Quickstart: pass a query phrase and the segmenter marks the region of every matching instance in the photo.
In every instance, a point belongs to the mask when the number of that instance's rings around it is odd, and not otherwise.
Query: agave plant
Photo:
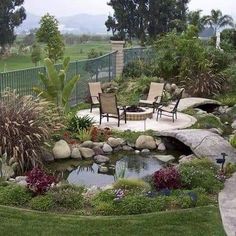
[[[13,92],[7,90],[0,102],[0,156],[7,155],[6,164],[11,165],[16,174],[23,174],[32,168],[32,167],[41,165],[41,147],[49,136],[52,125],[57,118],[57,114],[55,119],[52,114],[52,109],[49,108],[49,102],[38,98],[33,98],[32,96],[20,97]],[[48,118],[50,114],[51,119]]]
[[[34,91],[42,97],[54,103],[59,107],[63,109],[65,113],[68,113],[70,107],[69,106],[69,100],[74,89],[79,79],[79,75],[75,75],[72,79],[67,79],[66,76],[67,71],[68,71],[70,59],[68,56],[67,58],[65,58],[62,65],[62,69],[58,72],[52,61],[48,58],[44,60],[47,71],[47,74],[39,73],[39,77],[43,85],[42,87],[34,87]]]

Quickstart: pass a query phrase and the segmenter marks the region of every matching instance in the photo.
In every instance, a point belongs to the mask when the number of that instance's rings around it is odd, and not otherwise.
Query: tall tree
[[[53,16],[52,16],[47,13],[47,14],[42,17],[40,21],[40,27],[36,33],[36,35],[38,42],[45,43],[46,45],[45,50],[47,54],[47,57],[51,59],[54,63],[60,59],[62,59],[64,54],[65,46],[63,41],[63,37],[60,32],[57,19]]]
[[[214,30],[215,37],[219,29],[228,25],[233,27],[234,26],[233,22],[233,18],[229,15],[223,15],[223,13],[219,10],[214,10],[214,8],[211,12],[211,15],[207,15],[203,17],[203,21],[205,25],[207,25],[211,26]]]
[[[109,32],[111,30],[118,35],[122,36],[123,38],[127,38],[131,39],[133,37],[140,39],[141,43],[145,41],[148,34],[151,38],[155,38],[159,34],[170,31],[175,28],[178,31],[183,31],[186,27],[186,22],[187,4],[190,0],[111,0],[107,3],[114,9],[114,15],[109,17],[106,23]]]
[[[187,20],[188,24],[193,25],[197,27],[199,31],[203,30],[204,26],[203,19],[201,16],[201,14],[202,10],[198,10],[194,11],[190,11],[187,16]]]
[[[24,2],[24,0],[1,0],[0,3],[0,45],[1,47],[0,54],[4,54],[6,49],[6,45],[11,45],[14,41],[16,37],[14,33],[14,29],[18,26],[26,19],[26,15],[24,7],[21,6]]]

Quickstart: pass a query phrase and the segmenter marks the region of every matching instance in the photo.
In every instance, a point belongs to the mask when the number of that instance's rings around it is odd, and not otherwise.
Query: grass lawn
[[[167,212],[134,216],[110,217],[88,217],[72,216],[48,213],[41,213],[5,207],[0,207],[0,235],[18,235],[22,236],[27,235],[46,235],[50,236],[57,235],[116,235],[140,235],[144,236],[148,235],[167,236],[176,236],[180,235],[189,236],[225,236],[221,221],[218,208],[214,206],[205,207],[171,212]]]
[[[71,61],[86,59],[89,51],[92,49],[94,49],[99,52],[102,52],[103,54],[111,52],[111,46],[109,42],[107,41],[93,41],[89,42],[75,45],[67,45],[65,51],[65,56],[69,56],[71,59]],[[11,56],[5,59],[0,59],[0,72],[7,71],[17,70],[22,69],[30,68],[34,67],[34,65],[31,61],[30,53],[27,53],[29,54]],[[43,59],[40,63],[40,65],[43,65]]]

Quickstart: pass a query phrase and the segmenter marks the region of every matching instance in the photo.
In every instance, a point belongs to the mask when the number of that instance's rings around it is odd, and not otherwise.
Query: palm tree
[[[219,29],[228,25],[233,27],[234,25],[233,18],[229,15],[223,15],[221,11],[219,10],[214,10],[214,8],[211,12],[211,15],[208,15],[203,17],[203,21],[204,25],[208,25],[212,27],[214,30],[214,35],[215,37]]]

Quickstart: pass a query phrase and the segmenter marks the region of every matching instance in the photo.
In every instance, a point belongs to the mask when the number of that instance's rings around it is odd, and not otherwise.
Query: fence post
[[[109,81],[111,81],[111,54],[109,54]]]
[[[117,51],[116,56],[116,76],[120,76],[122,74],[124,66],[124,49],[123,51],[124,47],[125,41],[111,41],[112,49],[113,53],[115,51]]]

